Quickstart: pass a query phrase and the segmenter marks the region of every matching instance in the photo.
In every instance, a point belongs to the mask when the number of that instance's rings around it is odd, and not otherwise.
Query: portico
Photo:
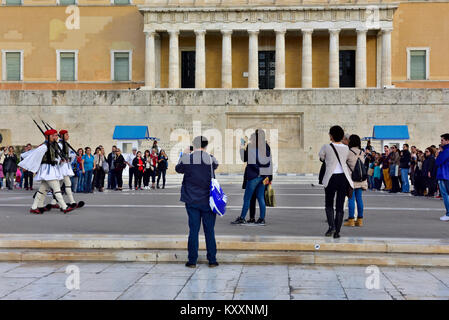
[[[180,76],[181,67],[180,58],[179,37],[193,32],[195,39],[194,87],[200,89],[206,88],[206,68],[214,68],[220,75],[221,82],[218,88],[233,88],[233,37],[247,35],[247,67],[243,76],[247,78],[247,88],[263,88],[259,78],[271,72],[274,76],[273,86],[267,88],[286,89],[286,36],[296,34],[302,37],[297,43],[301,53],[295,60],[301,74],[293,86],[299,88],[313,88],[313,39],[317,36],[325,36],[329,37],[328,50],[328,88],[337,88],[341,86],[340,38],[342,33],[356,36],[355,57],[355,88],[367,88],[367,35],[379,36],[380,42],[377,46],[381,60],[376,62],[376,74],[380,75],[379,87],[391,86],[391,33],[393,26],[393,14],[397,6],[388,4],[374,6],[362,5],[349,5],[305,7],[257,7],[227,8],[223,7],[159,8],[142,6],[138,8],[144,16],[144,31],[146,35],[145,74],[145,89],[156,89],[161,70],[156,67],[159,53],[155,41],[161,34],[169,34],[168,88],[177,89],[181,87]],[[259,66],[264,66],[265,61],[261,62],[259,39],[263,33],[270,35],[274,38],[274,62],[271,67],[260,71]],[[206,56],[207,48],[205,37],[212,34],[221,37],[221,65],[209,65]]]

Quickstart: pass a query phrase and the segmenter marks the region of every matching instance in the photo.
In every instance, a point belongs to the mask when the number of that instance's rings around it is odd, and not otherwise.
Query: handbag
[[[346,192],[346,194],[349,200],[350,199],[351,199],[353,195],[353,189],[349,183],[348,184],[348,188]],[[339,157],[338,153],[334,146],[331,144],[330,144],[336,155],[337,159],[343,169],[343,167]]]
[[[104,161],[103,162],[102,167],[105,174],[109,172],[109,166],[108,162]]]
[[[273,188],[272,187],[271,183],[270,183],[266,186],[264,194],[265,199],[265,203],[267,207],[274,207],[276,206],[275,193]]]
[[[220,216],[222,216],[226,213],[227,197],[226,195],[223,191],[218,181],[215,177],[213,170],[213,163],[212,158],[210,155],[211,167],[211,180],[210,189],[209,204],[212,211]]]
[[[326,170],[326,165],[325,161],[322,161],[322,163],[319,174],[319,184],[321,185],[323,184],[323,180]]]

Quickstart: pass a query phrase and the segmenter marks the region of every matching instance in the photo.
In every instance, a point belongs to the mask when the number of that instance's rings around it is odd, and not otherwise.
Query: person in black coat
[[[437,188],[436,170],[435,161],[435,155],[434,157],[435,152],[433,148],[430,147],[425,149],[425,159],[422,166],[422,175],[425,186],[426,187],[428,188],[428,192],[427,196],[432,197],[434,196]]]
[[[249,218],[246,222],[250,224],[255,224],[256,222],[255,218],[256,214],[256,202],[257,198],[255,193],[254,193],[250,201],[249,212]],[[244,158],[246,162],[248,158],[248,148],[245,142]],[[242,186],[242,189],[246,189],[247,180],[246,178],[246,174],[244,174],[244,178]],[[273,179],[273,175],[269,175],[268,177],[269,179],[270,184],[271,183]],[[270,148],[267,142],[267,148],[270,149]],[[265,185],[265,189],[266,189],[268,185]],[[245,141],[247,140],[247,137],[245,137]],[[246,172],[246,167],[245,170]]]
[[[212,179],[214,170],[218,168],[218,162],[212,155],[206,152],[206,148],[208,144],[208,140],[202,136],[198,136],[193,141],[193,153],[188,149],[184,151],[175,168],[175,172],[184,174],[181,190],[181,201],[185,203],[186,210],[188,215],[189,234],[188,241],[188,261],[185,267],[196,267],[198,256],[199,239],[198,236],[202,221],[205,236],[207,253],[207,258],[209,262],[209,267],[215,267],[219,265],[216,259],[216,244],[214,226],[215,228],[216,215],[211,208],[209,202],[211,179]]]
[[[122,173],[125,167],[126,167],[126,163],[124,158],[119,148],[117,148],[116,154],[116,158],[114,162],[115,178],[116,176],[117,184],[117,189],[115,190],[122,191],[123,183]]]
[[[17,171],[17,162],[18,158],[17,157],[14,153],[14,149],[11,145],[8,149],[8,153],[5,154],[5,158],[3,164],[3,172],[6,179],[6,186],[9,190],[13,190],[14,186],[15,175]]]
[[[116,188],[117,182],[116,180],[114,167],[113,165],[116,158],[116,152],[117,148],[116,146],[112,146],[112,152],[108,154],[107,159],[108,160],[106,160],[109,166],[108,179],[108,185],[107,189],[111,189],[113,190]]]
[[[241,213],[241,215],[234,221],[230,224],[246,224],[245,218],[251,202],[251,198],[255,195],[259,203],[260,213],[260,218],[255,223],[259,225],[265,225],[265,216],[266,210],[264,194],[265,187],[269,182],[269,178],[272,174],[271,150],[265,139],[265,132],[259,128],[251,137],[248,147],[240,149],[242,160],[248,164],[245,169],[244,178],[246,181],[244,197],[244,201]]]
[[[157,180],[157,189],[160,189],[159,184],[161,176],[162,174],[163,186],[162,184],[162,189],[166,188],[165,187],[166,181],[166,173],[168,166],[168,157],[165,152],[165,150],[161,150],[158,157],[157,171],[158,175]]]

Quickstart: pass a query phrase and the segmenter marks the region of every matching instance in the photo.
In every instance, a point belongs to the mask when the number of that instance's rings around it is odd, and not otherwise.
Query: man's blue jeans
[[[202,221],[205,236],[207,252],[207,258],[210,264],[216,262],[216,251],[217,253],[214,228],[216,219],[216,214],[212,212],[209,204],[199,205],[201,204],[185,204],[188,216],[189,231],[188,244],[188,262],[192,264],[196,264],[198,259],[199,237],[199,233]]]
[[[406,192],[407,194],[410,190],[409,189],[409,180],[408,176],[409,172],[409,169],[403,168],[400,169],[401,174],[402,188],[402,192]]]
[[[438,181],[441,195],[445,206],[446,212],[446,216],[449,216],[449,180],[440,180]]]
[[[77,174],[78,174],[78,183],[76,193],[84,192],[84,177],[85,175],[80,169]]]
[[[93,170],[87,170],[89,171],[85,171],[84,178],[84,192],[90,193],[92,190],[92,178]]]
[[[363,209],[364,209],[362,196],[362,192],[363,192],[362,188],[358,188],[353,190],[353,195],[348,201],[349,216],[347,216],[351,219],[354,219],[355,211],[355,201],[357,202],[358,218],[363,218]]]

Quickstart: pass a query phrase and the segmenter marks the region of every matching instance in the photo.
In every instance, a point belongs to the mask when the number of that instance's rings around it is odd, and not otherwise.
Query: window
[[[407,76],[408,80],[429,80],[429,48],[407,48],[407,56],[408,60],[407,69]]]
[[[72,5],[76,5],[77,3],[77,1],[75,0],[57,0],[57,4],[60,5],[65,6]]]
[[[111,51],[111,75],[113,81],[131,81],[132,77],[131,71],[132,67],[132,51],[125,51],[119,50],[121,51]]]
[[[131,4],[131,0],[112,0],[111,2],[116,5],[126,5]]]
[[[6,5],[22,5],[22,0],[6,0],[5,3],[6,1]]]
[[[2,58],[3,66],[3,70],[2,79],[5,81],[21,81],[23,77],[23,51],[19,50],[17,51],[3,50]]]
[[[77,81],[77,64],[78,66],[77,56],[78,52],[76,51],[57,50],[57,81]]]

